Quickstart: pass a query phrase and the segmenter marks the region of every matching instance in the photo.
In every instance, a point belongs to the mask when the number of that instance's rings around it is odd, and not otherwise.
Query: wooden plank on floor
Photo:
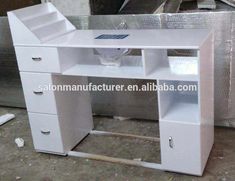
[[[153,137],[143,136],[131,134],[121,133],[110,132],[102,131],[93,130],[89,133],[92,134],[99,135],[114,136],[120,136],[139,139],[144,139],[150,141],[159,142],[160,140],[161,139],[157,137]]]
[[[110,157],[101,155],[87,153],[74,151],[71,151],[67,153],[69,154],[67,155],[82,158],[91,159],[100,161],[104,161],[109,162],[123,164],[134,166],[139,166],[147,168],[157,169],[161,170],[162,168],[161,164],[154,163],[141,161],[125,159],[121,158]]]

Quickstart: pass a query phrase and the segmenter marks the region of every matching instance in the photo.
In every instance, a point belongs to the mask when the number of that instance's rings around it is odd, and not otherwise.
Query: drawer
[[[161,156],[162,168],[169,171],[173,171],[190,174],[201,175],[202,173],[201,164],[202,164],[201,160],[201,156],[200,125],[198,124],[191,124],[177,123],[169,121],[164,120],[160,121],[160,134]]]
[[[53,152],[57,153],[64,154],[62,140],[59,123],[57,115],[52,115],[33,113],[29,113],[29,119],[33,140],[34,146],[37,151],[48,152]]]
[[[32,47],[15,47],[15,50],[18,64],[19,68],[20,71],[39,72],[45,72],[60,73],[60,65],[59,61],[58,52],[56,48],[33,47]]]
[[[52,79],[51,74],[43,73],[37,73],[21,72],[20,74],[24,93],[27,109],[30,112],[42,113],[57,114],[56,104],[54,92],[52,91],[44,90],[40,88],[43,87],[50,85],[48,84],[52,84]]]

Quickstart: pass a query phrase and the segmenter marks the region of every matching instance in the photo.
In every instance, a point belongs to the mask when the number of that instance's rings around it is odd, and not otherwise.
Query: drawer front
[[[33,113],[29,113],[29,118],[33,141],[35,149],[39,151],[52,152],[63,154],[64,152],[63,147],[61,134],[57,115],[52,115]]]
[[[20,74],[26,103],[27,109],[30,112],[42,113],[57,114],[56,104],[54,92],[53,91],[45,90],[41,89],[41,87],[48,86],[46,85],[52,84],[52,79],[50,74],[43,73],[35,73],[21,72]]]
[[[191,174],[198,175],[202,175],[201,164],[201,152],[200,147],[201,149],[200,136],[200,125],[186,124],[170,122],[164,120],[160,122],[160,137],[162,165],[165,170]]]
[[[19,68],[20,71],[39,72],[47,72],[60,73],[60,67],[57,49],[55,48],[32,47],[31,47],[15,47],[16,55]]]

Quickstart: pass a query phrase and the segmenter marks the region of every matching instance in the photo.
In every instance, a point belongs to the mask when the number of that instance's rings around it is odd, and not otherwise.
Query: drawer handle
[[[171,137],[169,137],[169,147],[172,148],[174,147],[173,142],[173,138]]]
[[[32,57],[32,60],[35,61],[41,61],[43,59],[40,57]]]
[[[41,133],[45,135],[49,135],[50,133],[50,131],[48,130],[41,130]]]
[[[43,91],[33,91],[34,94],[38,95],[42,95],[43,93]]]

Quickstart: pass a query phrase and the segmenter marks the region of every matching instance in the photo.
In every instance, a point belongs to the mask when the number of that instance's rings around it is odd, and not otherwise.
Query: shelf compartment
[[[159,80],[157,85],[161,85],[161,89],[167,89],[168,87],[168,90],[163,90],[158,91],[159,99],[160,121],[166,121],[183,123],[198,124],[200,119],[199,118],[199,114],[198,93],[198,83],[193,81],[185,82],[187,81],[175,81]],[[177,88],[181,86],[181,87],[185,87],[184,88],[185,91],[181,91]],[[186,86],[187,87],[193,91],[187,90],[186,91]]]
[[[146,76],[154,72],[158,69],[162,67],[168,67],[167,62],[168,59],[167,54],[167,50],[163,49],[145,49],[143,50],[142,51],[142,56],[144,68],[144,72]]]
[[[169,67],[162,67],[158,68],[158,69],[154,71],[150,74],[146,76],[146,79],[155,79],[172,80],[190,81],[198,81],[198,75],[191,75],[177,74],[173,74],[170,69]],[[170,60],[170,57],[169,58]]]
[[[49,14],[47,13],[51,12],[51,8],[47,5],[49,4],[40,4],[40,5],[29,7],[14,11],[17,17],[21,19],[21,21],[25,21],[28,20],[44,15]]]
[[[95,49],[86,49],[80,48],[82,49],[76,49],[75,47],[74,52],[74,57],[77,57],[77,61],[76,64],[63,72],[64,75],[77,75],[81,76],[100,77],[104,77],[125,78],[132,78],[136,79],[140,78],[144,76],[142,63],[141,60],[141,56],[126,55],[122,57],[121,58],[121,65],[119,66],[110,66],[102,65],[100,61],[99,57],[94,50]]]
[[[44,16],[51,15],[49,14],[53,12],[54,11],[50,12],[52,11],[48,11],[44,12],[39,12],[33,15],[26,17],[20,20],[23,22],[25,22],[33,20]]]
[[[77,75],[81,76],[98,77],[104,77],[123,78],[129,78],[138,79],[143,77],[143,71],[142,67],[137,67],[139,66],[133,67],[129,67],[125,66],[121,67],[108,67],[101,65],[77,65],[63,72],[64,75]]]
[[[60,26],[60,24],[64,24],[65,26],[65,21],[63,20],[55,20],[55,21],[44,23],[46,24],[40,25],[36,27],[31,28],[31,31],[36,32],[41,30],[42,29],[46,28],[50,28],[50,26],[58,26],[56,25]]]
[[[172,56],[168,58],[171,74],[178,75],[198,75],[198,58],[196,57],[186,57],[176,56]]]
[[[65,34],[70,32],[76,29],[54,6],[50,3],[45,3],[30,7],[29,7],[18,10],[8,12],[10,27],[16,27],[15,30],[12,30],[13,40],[14,44],[39,44]],[[20,33],[18,29],[21,29]]]
[[[62,73],[66,75],[72,75],[98,77],[108,77],[110,76],[116,78],[126,78],[143,79],[158,80],[156,79],[172,80],[195,81],[199,80],[197,75],[186,75],[182,74],[178,75],[172,74],[169,66],[161,66],[164,64],[161,64],[151,71],[148,72],[152,72],[146,75],[146,65],[143,60],[143,52],[139,49],[132,49],[128,55],[124,55],[121,59],[121,65],[116,67],[114,66],[106,66],[101,64],[99,57],[95,49],[91,48],[74,48],[74,53],[72,53],[77,60],[75,64],[71,68],[71,66],[66,70]],[[149,68],[151,65],[151,61],[146,60]],[[165,57],[171,61],[171,57]],[[155,60],[153,59],[153,65]],[[155,67],[154,65],[151,67]]]
[[[197,81],[198,79],[198,57],[193,54],[189,56],[169,56],[168,50],[164,49],[144,49],[143,51],[142,49],[142,54],[144,69],[145,76],[146,76],[152,79],[153,78],[157,78],[169,80],[178,80]]]
[[[47,26],[44,26],[40,28],[36,29],[32,31],[41,41],[46,41],[59,36],[68,32],[65,20],[61,20],[59,21],[58,21],[54,23]]]
[[[190,103],[180,102],[178,103],[174,103],[170,106],[169,110],[166,114],[166,115],[161,118],[161,121],[165,121],[164,120],[172,122],[189,123],[196,124],[194,123],[199,123],[199,108],[198,104],[194,103]]]
[[[145,76],[143,72],[143,68],[139,66],[132,66],[134,67],[129,66],[113,67],[109,67],[102,65],[86,65],[76,64],[75,66],[71,67],[63,72],[64,75],[73,75],[82,76],[99,77],[103,77],[124,78],[142,79],[153,80],[161,79],[170,80],[175,80],[192,81],[196,81],[198,80],[197,76],[184,76],[186,75],[180,76],[182,75],[177,76],[173,75],[169,76],[169,69],[162,69],[155,73],[150,75],[151,76]]]
[[[49,12],[51,13],[44,14],[35,18],[33,18],[22,22],[28,27],[28,28],[32,30],[35,29],[45,26],[53,22],[58,21],[58,17],[56,12]]]

